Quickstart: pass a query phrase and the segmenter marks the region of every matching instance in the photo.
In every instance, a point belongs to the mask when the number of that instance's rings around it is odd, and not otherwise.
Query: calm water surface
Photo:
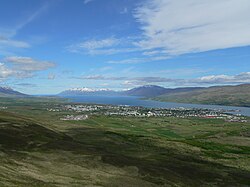
[[[181,107],[188,108],[192,108],[211,109],[215,109],[230,110],[234,110],[234,112],[229,112],[229,113],[245,115],[246,116],[250,116],[250,108],[248,107],[240,107],[228,106],[210,105],[194,104],[180,103],[166,102],[162,102],[150,100],[142,100],[138,97],[130,96],[79,96],[75,97],[67,97],[65,98],[69,98],[74,102],[86,103],[105,104],[118,105],[139,106],[151,108],[177,108]]]

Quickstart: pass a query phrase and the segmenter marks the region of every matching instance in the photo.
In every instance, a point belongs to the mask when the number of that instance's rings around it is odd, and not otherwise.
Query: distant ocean
[[[181,108],[179,107],[187,108],[191,108],[212,109],[219,109],[227,111],[230,111],[227,113],[238,114],[239,114],[250,117],[250,108],[246,107],[223,106],[219,105],[210,105],[194,104],[180,103],[166,102],[162,102],[150,100],[143,100],[139,98],[141,97],[127,96],[78,96],[74,97],[65,97],[71,99],[72,102],[82,103],[101,104],[119,105],[138,106],[140,106],[150,108]]]

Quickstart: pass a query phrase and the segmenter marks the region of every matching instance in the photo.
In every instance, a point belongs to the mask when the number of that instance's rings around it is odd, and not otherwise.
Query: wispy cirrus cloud
[[[66,47],[66,50],[73,53],[79,53],[91,55],[111,55],[121,53],[131,53],[136,52],[141,50],[140,48],[136,47],[133,43],[133,42],[138,40],[137,38],[133,37],[118,38],[114,37],[107,37],[109,38],[95,39],[85,40],[81,42],[77,42],[73,44]]]
[[[107,63],[112,64],[135,64],[139,63],[154,62],[168,59],[171,57],[167,55],[156,55],[158,56],[144,57],[136,58],[132,58],[120,60],[112,60],[107,62]]]
[[[49,6],[50,5],[46,2],[40,7],[31,14],[24,18],[12,28],[3,28],[3,26],[0,30],[0,52],[3,54],[10,54],[10,50],[11,51],[16,48],[27,48],[31,47],[31,44],[29,42],[15,39],[15,37],[21,29],[22,29],[27,25],[29,24],[41,15],[48,10]]]
[[[112,80],[110,81],[114,80],[112,81],[117,80],[125,80],[129,78],[125,77],[115,77],[115,76],[113,77],[109,76],[111,77],[100,75],[90,75],[88,76],[83,76],[73,77],[71,78],[86,80]]]
[[[132,58],[128,59],[116,60],[111,60],[106,63],[113,64],[134,64],[146,62],[150,61],[149,59],[143,58]]]
[[[107,48],[118,45],[120,42],[120,40],[115,38],[105,38],[107,39],[97,40],[90,40],[80,43],[79,46],[80,47],[84,49],[91,50],[103,48]]]
[[[16,26],[15,31],[16,32],[20,30],[33,21],[43,14],[43,13],[47,11],[50,5],[49,3],[45,1],[46,2],[41,5],[43,6],[41,6],[31,14],[29,15],[24,19]]]
[[[117,49],[113,48],[120,44],[120,40],[112,37],[111,38],[107,38],[99,40],[94,39],[92,40],[85,40],[85,41],[74,44],[67,47],[67,50],[71,52],[78,53],[84,53],[92,55],[105,54],[111,54],[115,53]]]

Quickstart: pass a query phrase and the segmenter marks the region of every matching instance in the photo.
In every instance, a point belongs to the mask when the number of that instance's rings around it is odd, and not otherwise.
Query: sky
[[[170,88],[185,87],[222,85],[250,83],[250,0],[211,0],[207,1],[197,0],[35,0],[0,0],[0,85],[9,87],[28,94],[56,94],[66,89],[83,87],[96,88],[107,88],[117,90],[122,90],[145,85],[157,85]]]

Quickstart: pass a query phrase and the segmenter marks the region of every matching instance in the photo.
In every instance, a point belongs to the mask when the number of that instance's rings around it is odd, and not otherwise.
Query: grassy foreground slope
[[[190,103],[207,104],[225,105],[238,106],[245,106],[249,107],[250,105],[250,84],[242,84],[244,85],[230,86],[225,86],[211,87],[204,89],[186,92],[176,93],[172,93],[159,96],[153,99],[155,99],[156,100],[170,102]]]
[[[61,105],[62,103],[45,101],[31,102],[15,99],[4,100],[0,98],[0,102],[9,108],[0,112],[0,186],[129,186],[250,186],[250,123],[230,123],[216,119],[205,119],[191,118],[185,119],[164,117],[160,118],[110,117],[102,116],[92,116],[86,121],[59,121],[66,112],[49,112],[45,108]]]

